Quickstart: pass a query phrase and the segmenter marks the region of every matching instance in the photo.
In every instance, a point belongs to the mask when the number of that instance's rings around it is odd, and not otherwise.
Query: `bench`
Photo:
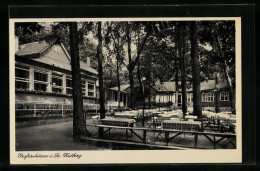
[[[108,132],[110,136],[111,132],[109,131],[112,129],[124,129],[126,130],[125,134],[126,136],[126,140],[128,140],[128,131],[132,132],[131,133],[131,138],[133,134],[137,137],[144,143],[146,143],[146,133],[148,129],[146,128],[131,127],[127,126],[119,126],[103,125],[96,125],[96,127],[102,128],[106,128],[108,129],[104,131],[104,133]],[[143,135],[141,136],[136,133],[135,130],[139,130],[143,131]]]
[[[164,135],[163,139],[164,138],[168,146],[169,141],[175,138],[179,135],[187,133],[190,134],[194,135],[195,144],[195,148],[196,147],[198,139],[198,135],[202,135],[206,137],[214,146],[214,150],[215,149],[217,144],[221,142],[221,141],[225,139],[229,142],[226,144],[232,144],[234,148],[235,147],[237,146],[232,142],[236,137],[236,134],[221,133],[207,132],[195,131],[191,131],[175,129],[155,129],[152,131],[158,132],[158,134],[156,138],[154,139],[157,139],[160,135]],[[174,133],[176,134],[170,137],[170,133]],[[215,139],[218,137],[220,137],[220,139]],[[213,138],[209,137],[212,136],[213,136]]]
[[[134,134],[142,143],[147,143],[146,140],[148,131],[149,132],[157,133],[159,134],[155,137],[154,141],[158,139],[160,135],[164,140],[166,142],[166,146],[168,146],[169,142],[178,136],[182,134],[189,134],[194,135],[194,144],[195,148],[197,146],[198,136],[201,135],[205,137],[213,144],[213,148],[216,149],[216,145],[223,141],[227,141],[227,145],[230,144],[235,148],[236,146],[234,142],[232,141],[236,139],[236,134],[222,133],[207,132],[193,131],[184,130],[172,129],[154,129],[135,127],[120,126],[102,125],[86,125],[89,126],[93,126],[99,128],[103,128],[107,129],[103,132],[106,133],[111,134],[110,131],[112,129],[124,129],[125,131],[125,135],[126,141],[128,141],[129,133],[128,134],[129,130],[131,134],[131,138]],[[136,131],[141,131],[142,133],[141,135],[137,133]],[[170,137],[171,134],[175,134],[171,136]]]
[[[235,132],[231,130],[234,130],[234,126],[236,122],[236,120],[230,119],[217,119],[203,118],[199,118],[201,119],[196,119],[193,121],[200,121],[202,124],[203,130],[207,130],[214,131],[214,130],[222,132]],[[231,127],[232,127],[232,129],[228,129]]]

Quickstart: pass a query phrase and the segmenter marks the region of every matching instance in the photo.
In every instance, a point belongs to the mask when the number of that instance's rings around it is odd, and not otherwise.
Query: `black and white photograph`
[[[195,18],[189,18],[123,18],[49,19],[10,19],[10,112],[10,158],[12,164],[58,164],[125,163],[193,163],[206,162],[215,163],[242,162],[242,134],[241,125],[242,121],[241,106],[241,22],[239,17]]]

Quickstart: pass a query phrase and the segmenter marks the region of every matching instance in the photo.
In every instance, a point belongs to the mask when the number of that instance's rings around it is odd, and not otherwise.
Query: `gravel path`
[[[77,142],[73,141],[72,134],[72,122],[62,122],[64,123],[48,124],[49,125],[34,126],[18,128],[16,130],[16,150],[19,151],[40,151],[49,150],[47,151],[55,150],[59,151],[60,150],[98,150],[103,149],[97,147],[93,145],[80,142]]]

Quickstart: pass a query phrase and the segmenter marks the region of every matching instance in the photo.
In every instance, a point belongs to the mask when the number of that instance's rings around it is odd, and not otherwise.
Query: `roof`
[[[221,89],[226,88],[227,86],[227,84],[225,80],[220,79],[219,78],[217,86],[215,82],[215,80],[209,80],[201,82],[200,86],[201,91],[212,90],[216,88]],[[166,82],[164,82],[160,83],[159,81],[154,84],[156,85],[152,87],[157,91],[166,92],[175,92],[176,88],[175,83],[174,81]],[[188,93],[189,92],[192,91],[192,86],[191,88],[187,88]]]
[[[50,44],[45,41],[41,41],[37,42],[34,42],[26,44],[23,44],[18,47],[22,48],[16,52],[17,57],[18,56],[25,57],[30,57],[30,55],[41,54],[54,44]],[[62,68],[67,70],[71,71],[70,57],[67,51],[63,45],[61,43],[61,47],[64,51],[67,58],[62,61]],[[81,61],[80,62],[80,68],[91,73],[98,74],[98,72],[94,69],[89,66],[85,63]],[[31,60],[33,60],[44,63],[49,64],[49,59],[34,58]],[[50,60],[59,61],[56,59],[52,59]]]
[[[16,53],[16,55],[20,56],[24,56],[34,54],[38,54],[42,52],[50,46],[52,45],[50,44],[49,44],[45,41],[41,41],[37,42],[34,42],[20,45],[19,47],[20,51],[19,49]]]
[[[176,85],[175,87],[175,82],[170,81],[172,82],[163,82],[161,84],[158,80],[155,84],[155,86],[153,86],[154,89],[158,91],[167,92],[174,92],[176,88],[175,89]]]
[[[218,82],[217,86],[216,83],[216,81],[214,80],[210,80],[201,82],[201,91],[210,90],[217,88],[219,89],[226,88],[227,86],[227,84],[225,80],[223,80],[219,79]]]
[[[124,85],[120,85],[120,91],[127,93],[127,92],[124,91],[128,88],[129,88],[130,84],[126,84]],[[118,91],[118,87],[111,87],[113,88],[109,88],[112,90]]]
[[[80,67],[85,70],[92,73],[97,74],[99,73],[94,69],[89,66],[85,63],[81,61],[80,62]]]

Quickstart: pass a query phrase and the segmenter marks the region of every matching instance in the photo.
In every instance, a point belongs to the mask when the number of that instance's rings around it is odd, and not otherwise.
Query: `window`
[[[229,101],[230,99],[229,92],[221,92],[220,95],[220,101]]]
[[[28,90],[29,88],[29,67],[20,66],[16,66],[15,69],[15,88],[18,89],[23,89]]]
[[[202,94],[202,101],[205,102],[213,102],[215,98],[214,95],[214,93],[210,92],[208,93],[206,93]]]
[[[189,93],[188,95],[187,93],[187,102],[193,102],[193,93]]]
[[[63,76],[60,74],[56,73],[52,73],[52,92],[58,93],[62,93],[63,87]]]
[[[92,82],[88,82],[88,96],[90,97],[94,97],[94,83]]]
[[[163,95],[161,94],[157,94],[156,97],[156,102],[163,102]]]
[[[118,97],[118,93],[117,92],[113,92],[114,94],[114,101],[117,101]]]
[[[72,94],[73,90],[72,82],[72,78],[71,77],[67,77],[66,80],[66,94]],[[81,81],[82,95],[85,96],[86,89],[85,86],[86,85],[85,82],[87,81],[83,80]]]
[[[96,95],[97,99],[99,99],[100,98],[99,93],[97,90]]]
[[[123,93],[120,93],[120,102],[124,101],[123,100]]]
[[[86,81],[85,80],[81,80],[81,85],[82,91],[82,95],[85,96],[86,92]]]
[[[48,80],[48,75],[46,71],[39,70],[35,69],[34,72],[34,90],[45,91],[47,90]]]
[[[66,93],[68,94],[72,94],[72,79],[69,77],[67,77],[66,80]]]
[[[58,45],[54,45],[53,47],[53,51],[59,53],[60,53],[60,47]]]

